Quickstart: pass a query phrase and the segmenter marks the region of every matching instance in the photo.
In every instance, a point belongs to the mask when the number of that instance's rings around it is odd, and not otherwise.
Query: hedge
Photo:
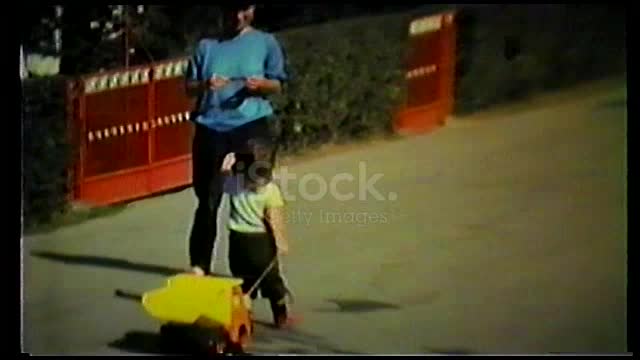
[[[392,113],[401,104],[404,97],[403,81],[405,72],[403,65],[407,37],[406,14],[334,22],[329,25],[318,25],[280,33],[278,37],[286,50],[290,65],[291,80],[283,96],[276,98],[277,115],[282,120],[283,144],[287,151],[299,151],[315,145],[352,140],[390,131]]]
[[[487,107],[525,97],[541,91],[564,87],[610,75],[624,73],[626,68],[625,57],[626,45],[624,8],[603,4],[568,4],[522,5],[503,4],[462,9],[459,19],[458,76],[456,83],[456,113],[461,114],[476,111]]]
[[[72,149],[67,140],[67,128],[65,118],[65,80],[62,76],[38,79],[28,79],[23,82],[23,115],[22,119],[23,167],[22,181],[23,187],[23,217],[25,227],[30,228],[36,225],[48,223],[53,217],[66,211],[68,207],[67,196],[69,192],[67,170],[72,163]]]
[[[606,5],[501,5],[461,7],[458,12],[459,27],[456,90],[456,114],[467,113],[542,91],[626,71],[624,9]],[[392,115],[404,102],[404,61],[407,53],[409,20],[425,13],[422,9],[412,12],[340,21],[277,33],[287,53],[292,79],[283,95],[276,97],[277,115],[281,120],[283,150],[290,153],[297,152],[322,144],[348,141],[391,132]],[[70,150],[65,141],[62,79],[51,79],[25,82],[25,218],[29,224],[45,221],[54,213],[65,210],[66,169],[69,165]]]

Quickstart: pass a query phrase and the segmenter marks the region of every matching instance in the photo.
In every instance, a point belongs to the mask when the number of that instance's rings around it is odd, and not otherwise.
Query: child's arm
[[[278,186],[271,182],[267,187],[267,198],[265,212],[265,221],[269,231],[271,232],[274,237],[279,256],[288,254],[289,249],[289,245],[286,232],[286,216],[283,197]]]
[[[287,237],[286,233],[285,214],[284,207],[273,207],[266,209],[266,220],[272,233],[273,234],[278,252],[279,255],[287,255],[289,250],[289,246]]]
[[[228,153],[223,160],[223,162],[220,169],[222,174],[225,175],[230,175],[231,173],[232,167],[236,161],[235,157],[235,153]]]

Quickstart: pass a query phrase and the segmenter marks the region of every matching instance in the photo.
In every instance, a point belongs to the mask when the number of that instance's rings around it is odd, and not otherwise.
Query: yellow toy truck
[[[191,343],[196,342],[198,347],[210,355],[234,354],[245,353],[252,337],[254,328],[251,313],[251,302],[250,297],[243,294],[241,287],[242,279],[211,276],[201,276],[189,274],[180,274],[169,278],[166,287],[146,292],[142,297],[142,304],[147,313],[161,322],[160,332],[163,342],[176,343],[177,339],[189,338]]]

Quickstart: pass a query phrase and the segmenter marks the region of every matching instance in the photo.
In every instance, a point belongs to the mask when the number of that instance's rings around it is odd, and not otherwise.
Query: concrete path
[[[288,183],[290,225],[292,253],[285,262],[285,272],[296,297],[295,310],[304,316],[304,321],[296,331],[279,332],[260,325],[254,351],[300,353],[518,353],[564,352],[593,353],[626,351],[627,305],[626,83],[609,81],[465,119],[454,120],[445,128],[429,135],[380,144],[297,164],[287,170],[298,179]],[[34,354],[110,354],[153,353],[157,351],[157,325],[134,300],[115,296],[116,289],[137,293],[162,285],[166,276],[186,267],[186,237],[195,203],[190,189],[174,194],[138,202],[116,215],[24,239],[24,350]],[[227,272],[225,236],[216,250],[216,271]],[[270,322],[267,304],[262,301],[256,304],[259,320]],[[360,195],[360,180],[374,182],[373,191]],[[337,178],[335,191],[319,192]],[[350,191],[356,197],[345,200]]]

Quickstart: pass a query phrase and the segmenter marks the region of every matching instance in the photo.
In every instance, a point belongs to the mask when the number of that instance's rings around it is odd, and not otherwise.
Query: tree
[[[60,34],[61,26],[61,20],[63,12],[63,7],[59,5],[36,5],[24,14],[22,25],[24,30],[21,33],[21,43],[28,53],[37,53],[45,55],[53,55],[60,51],[59,44],[56,44],[56,35]]]
[[[142,5],[111,5],[97,6],[76,5],[67,7],[63,21],[63,36],[64,44],[62,54],[62,72],[73,75],[128,65],[135,65],[152,61],[155,54],[150,53],[144,43],[145,37],[149,27],[166,22],[153,6],[149,7]]]

